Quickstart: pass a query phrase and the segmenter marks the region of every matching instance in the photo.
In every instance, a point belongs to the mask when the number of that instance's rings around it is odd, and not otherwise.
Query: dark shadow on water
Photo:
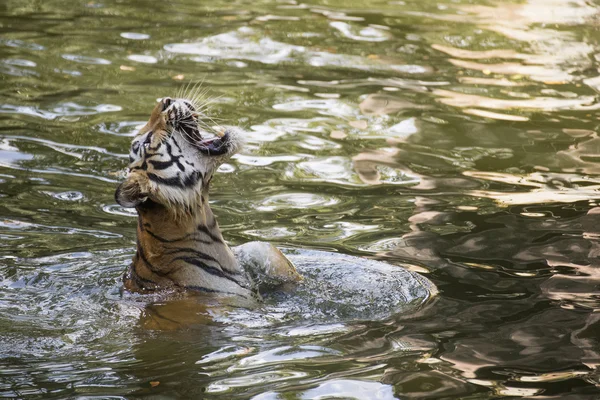
[[[583,204],[512,206],[504,211],[481,215],[476,212],[436,212],[439,203],[423,199],[415,210],[413,232],[402,236],[401,246],[378,256],[425,266],[433,270],[433,277],[442,294],[430,319],[414,324],[413,329],[434,333],[441,341],[435,357],[459,372],[461,379],[504,392],[503,386],[510,386],[513,394],[540,393],[550,396],[554,393],[572,393],[583,398],[593,398],[598,380],[596,370],[600,361],[600,324],[596,310],[600,305],[599,245],[596,238],[600,232],[600,209]],[[441,235],[434,232],[437,226],[448,224],[462,226],[466,223],[471,227],[469,231]]]

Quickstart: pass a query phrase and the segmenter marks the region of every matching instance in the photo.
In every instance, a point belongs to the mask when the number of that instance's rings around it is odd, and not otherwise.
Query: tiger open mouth
[[[210,133],[200,130],[198,119],[201,116],[191,102],[184,99],[173,99],[169,97],[162,99],[163,107],[162,113],[166,115],[168,120],[172,125],[173,129],[177,130],[185,134],[186,137],[190,139],[190,144],[197,148],[201,154],[209,156],[219,156],[227,154],[230,149],[230,136],[228,132],[205,138]]]
[[[196,145],[200,153],[210,156],[218,156],[223,155],[228,153],[229,151],[230,134],[227,132],[221,136],[217,136],[212,138],[202,140],[198,143]]]

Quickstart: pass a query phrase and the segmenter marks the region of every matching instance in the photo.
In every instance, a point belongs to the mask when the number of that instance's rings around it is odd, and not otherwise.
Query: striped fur
[[[131,146],[129,172],[125,180],[117,189],[115,196],[118,203],[126,207],[134,207],[138,210],[137,250],[132,263],[125,277],[125,287],[131,290],[152,290],[166,288],[187,288],[209,293],[217,293],[251,298],[253,294],[249,280],[221,235],[217,222],[208,203],[208,187],[214,172],[220,164],[240,149],[242,142],[239,134],[233,130],[228,130],[222,135],[208,138],[208,133],[202,130],[197,106],[188,100],[163,98],[155,107],[148,122],[133,139]]]

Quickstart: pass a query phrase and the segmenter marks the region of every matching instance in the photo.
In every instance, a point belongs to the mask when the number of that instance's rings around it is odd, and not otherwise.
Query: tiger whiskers
[[[176,97],[185,99],[191,103],[195,109],[197,116],[201,116],[208,119],[213,125],[220,125],[218,122],[219,118],[209,116],[212,110],[212,105],[224,96],[223,95],[215,96],[209,96],[209,88],[203,88],[204,78],[190,87],[191,82],[188,83],[183,90],[183,86],[178,92]],[[199,119],[198,120],[199,123],[204,124],[201,126],[209,130],[213,130],[210,126]]]

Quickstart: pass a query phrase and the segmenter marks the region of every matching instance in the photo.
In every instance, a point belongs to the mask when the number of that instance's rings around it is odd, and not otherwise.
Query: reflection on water
[[[0,78],[0,251],[0,396],[25,398],[118,397],[299,399],[494,398],[597,399],[600,395],[598,240],[600,236],[598,105],[598,5],[584,0],[469,1],[270,2],[139,2],[54,0],[42,2],[8,0],[0,5]],[[381,259],[427,275],[439,286],[440,296],[430,307],[379,321],[371,314],[349,321],[284,318],[288,309],[248,310],[213,305],[207,300],[167,293],[155,296],[120,293],[120,275],[131,258],[135,241],[135,213],[116,205],[112,193],[126,166],[128,145],[156,99],[200,80],[213,96],[210,125],[240,125],[246,133],[247,145],[214,179],[211,200],[227,239],[234,244],[257,240]]]

